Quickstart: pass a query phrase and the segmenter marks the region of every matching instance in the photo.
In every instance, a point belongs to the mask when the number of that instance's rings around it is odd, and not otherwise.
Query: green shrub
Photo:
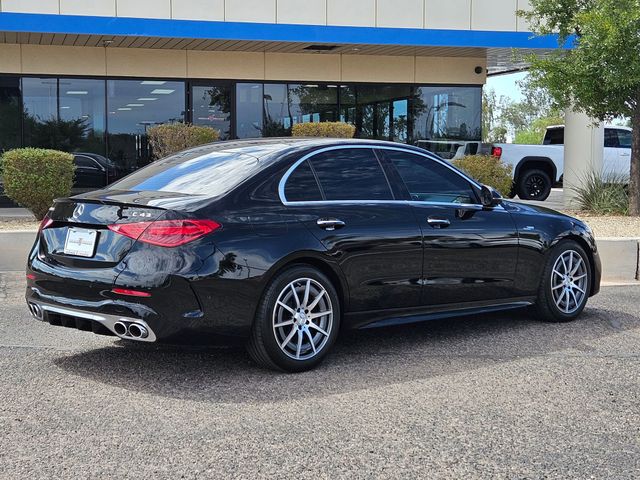
[[[512,166],[504,163],[499,157],[484,155],[474,155],[456,159],[452,163],[457,167],[480,183],[493,187],[497,190],[504,196],[509,196],[513,186],[512,171]]]
[[[214,142],[219,139],[219,132],[213,128],[181,123],[169,123],[149,128],[147,132],[153,155],[155,159],[163,158],[189,148]]]
[[[572,188],[576,196],[576,200],[581,210],[602,215],[628,215],[629,197],[628,189],[626,185],[626,179],[618,175],[610,174],[600,175],[593,172],[586,175],[582,181],[582,185]]]
[[[2,157],[4,190],[7,196],[20,205],[32,211],[35,217],[40,220],[45,216],[54,199],[70,195],[74,177],[74,170],[73,155],[55,150],[24,148],[5,152]]]
[[[293,125],[292,130],[292,136],[297,137],[318,137],[341,138],[353,138],[356,130],[354,125],[342,122],[321,122],[319,123],[301,123]]]

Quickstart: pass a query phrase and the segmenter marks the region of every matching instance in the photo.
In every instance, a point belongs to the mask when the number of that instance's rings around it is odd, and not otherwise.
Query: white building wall
[[[127,17],[206,20],[245,22],[284,23],[303,24],[442,29],[526,31],[526,21],[517,17],[516,10],[529,8],[528,0],[281,0],[0,0],[0,12],[117,16]]]

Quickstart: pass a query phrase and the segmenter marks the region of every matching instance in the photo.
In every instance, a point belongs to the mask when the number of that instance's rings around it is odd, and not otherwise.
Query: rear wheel
[[[545,171],[537,169],[523,171],[520,175],[517,182],[517,193],[520,199],[525,200],[545,201],[551,193],[552,183],[551,179]]]
[[[330,280],[321,272],[314,268],[300,265],[289,268],[276,276],[269,284],[259,306],[247,348],[250,355],[258,364],[264,367],[292,372],[299,372],[311,369],[318,365],[326,355],[335,342],[339,328],[340,318],[340,306],[336,291]]]
[[[536,307],[538,317],[548,322],[564,322],[571,321],[577,318],[583,310],[588,300],[591,282],[591,267],[587,254],[579,244],[573,241],[564,241],[557,245],[549,255],[540,286]]]

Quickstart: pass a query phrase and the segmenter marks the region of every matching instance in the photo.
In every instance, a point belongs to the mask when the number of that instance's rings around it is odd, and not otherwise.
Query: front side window
[[[631,131],[625,130],[617,130],[617,132],[619,148],[632,148],[632,136]]]
[[[476,197],[469,182],[463,177],[447,167],[435,161],[419,155],[397,151],[385,151],[386,156],[398,172],[414,201],[472,204],[477,202]]]

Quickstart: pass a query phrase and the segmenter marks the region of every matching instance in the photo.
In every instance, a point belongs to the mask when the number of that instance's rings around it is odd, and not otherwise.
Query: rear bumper
[[[102,313],[95,313],[74,308],[63,307],[33,299],[27,301],[32,316],[38,320],[47,322],[51,324],[88,331],[99,334],[114,335],[124,339],[145,342],[155,342],[157,338],[153,330],[144,320],[117,315],[113,315]]]

